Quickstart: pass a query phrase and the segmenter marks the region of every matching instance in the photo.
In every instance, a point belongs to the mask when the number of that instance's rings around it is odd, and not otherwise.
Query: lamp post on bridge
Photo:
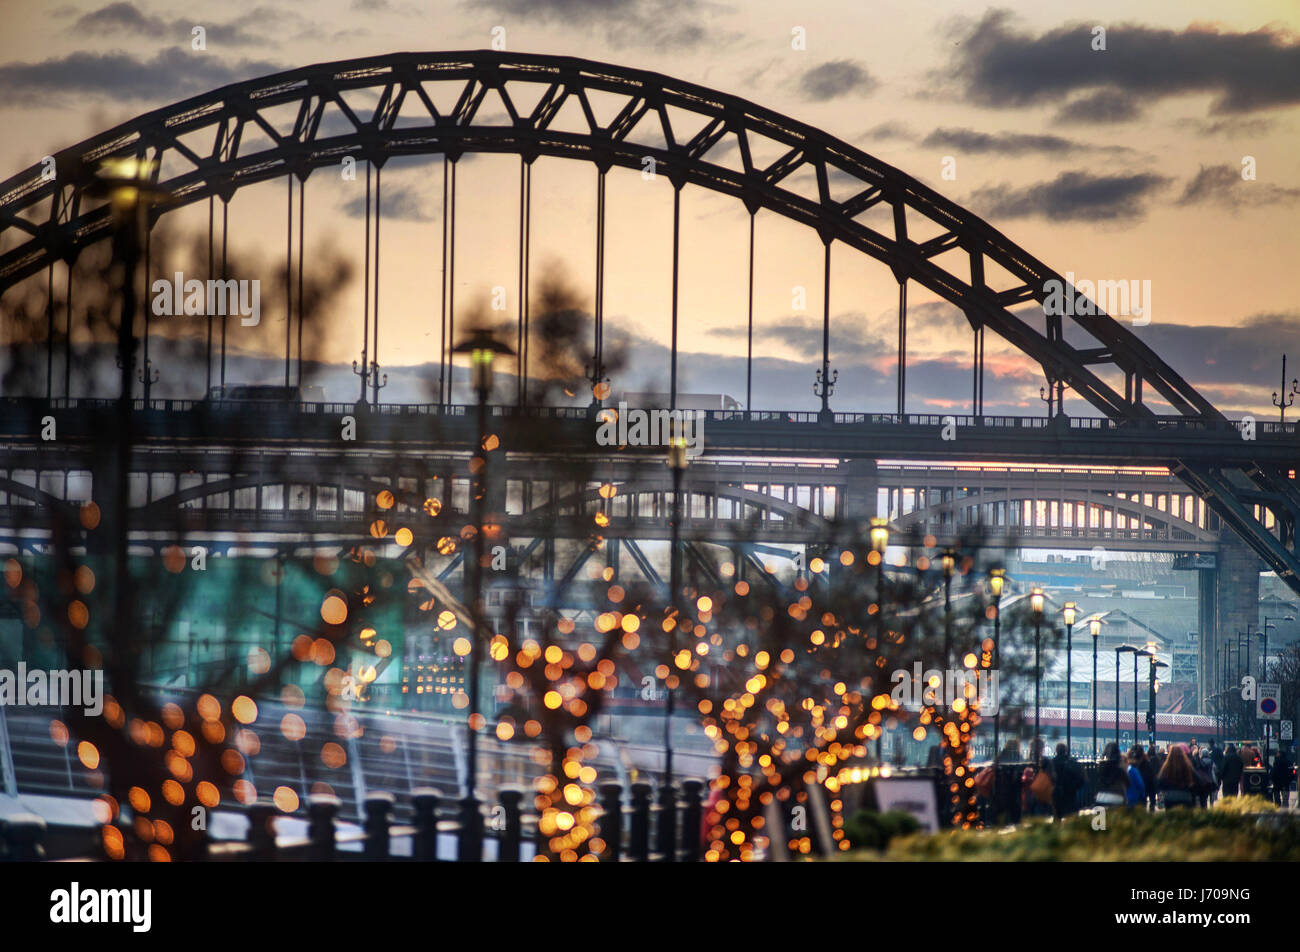
[[[1280,384],[1281,390],[1272,394],[1272,404],[1279,409],[1279,423],[1285,424],[1285,410],[1294,404],[1295,396],[1300,394],[1300,379],[1293,378],[1291,391],[1287,391],[1285,384],[1287,355],[1283,353]]]

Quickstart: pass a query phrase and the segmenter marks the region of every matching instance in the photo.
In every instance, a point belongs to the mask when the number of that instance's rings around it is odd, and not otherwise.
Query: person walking
[[[1053,793],[1053,806],[1055,819],[1060,820],[1064,816],[1078,812],[1079,806],[1079,794],[1086,782],[1083,769],[1071,755],[1066,744],[1057,743],[1053,764],[1053,772],[1055,776],[1055,785]]]
[[[1271,779],[1274,803],[1285,808],[1289,806],[1290,787],[1295,775],[1295,770],[1285,749],[1280,749],[1277,754],[1272,765]]]
[[[1022,775],[1022,785],[1024,792],[1024,804],[1025,812],[1032,816],[1045,816],[1053,813],[1056,781],[1052,761],[1043,756],[1037,762],[1026,767]]]
[[[1213,804],[1216,797],[1219,782],[1218,773],[1213,760],[1211,752],[1208,748],[1201,748],[1199,765],[1193,759],[1193,768],[1199,767],[1198,779],[1204,792],[1200,799],[1202,808]]]
[[[1013,738],[1009,740],[995,761],[996,779],[996,796],[992,803],[993,813],[996,822],[1011,824],[1019,824],[1022,815],[1021,804],[1021,767],[1022,755],[1019,741]]]
[[[1149,810],[1154,812],[1156,805],[1157,786],[1156,782],[1157,774],[1157,769],[1152,763],[1142,745],[1134,745],[1130,750],[1128,755],[1129,763],[1137,767],[1142,779],[1143,787]]]
[[[1198,783],[1193,764],[1186,747],[1181,744],[1173,744],[1157,779],[1159,796],[1166,810],[1174,808],[1190,808],[1197,805],[1198,795]]]
[[[1097,791],[1094,798],[1094,805],[1108,807],[1123,806],[1126,802],[1126,795],[1129,783],[1126,767],[1122,762],[1118,745],[1113,741],[1107,743],[1098,762]]]
[[[1147,784],[1141,768],[1145,760],[1144,752],[1140,745],[1134,745],[1127,754],[1127,764],[1128,786],[1126,792],[1126,804],[1131,807],[1141,806],[1147,798]],[[1155,786],[1153,777],[1151,786]],[[1149,763],[1145,764],[1149,771]]]
[[[1228,797],[1237,796],[1240,792],[1240,787],[1244,766],[1242,759],[1234,744],[1228,744],[1225,750],[1221,776],[1222,797]]]

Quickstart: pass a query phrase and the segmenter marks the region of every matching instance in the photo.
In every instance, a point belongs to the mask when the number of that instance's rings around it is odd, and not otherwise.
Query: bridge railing
[[[1247,421],[1158,416],[1143,420],[1115,420],[1105,417],[1062,417],[995,415],[961,415],[936,413],[838,412],[833,414],[834,425],[941,427],[951,422],[958,426],[988,429],[1040,430],[1063,427],[1071,431],[1135,431],[1150,430],[1195,433],[1243,433],[1248,425]],[[342,415],[357,412],[356,402],[298,402],[251,400],[217,400],[169,399],[145,401],[135,398],[131,404],[136,411],[186,413],[201,410],[207,413],[263,412],[271,408],[318,415]],[[716,424],[770,423],[822,425],[818,411],[758,410],[703,410],[705,421]],[[82,397],[62,398],[2,397],[0,407],[11,409],[108,409],[118,406],[115,398]],[[366,411],[385,416],[418,416],[467,417],[475,411],[472,405],[427,403],[366,405]],[[535,406],[493,405],[489,412],[495,417],[512,417],[579,420],[592,419],[590,406]],[[1300,422],[1253,421],[1255,436],[1294,438],[1300,435]]]

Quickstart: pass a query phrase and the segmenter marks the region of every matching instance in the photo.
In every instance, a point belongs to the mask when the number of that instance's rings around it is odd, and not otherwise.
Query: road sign
[[[1289,741],[1293,739],[1293,722],[1290,720],[1282,720],[1280,726],[1280,736],[1281,740]]]
[[[1259,719],[1270,720],[1280,720],[1281,685],[1277,683],[1268,683],[1260,682],[1257,686],[1257,709],[1256,714]]]

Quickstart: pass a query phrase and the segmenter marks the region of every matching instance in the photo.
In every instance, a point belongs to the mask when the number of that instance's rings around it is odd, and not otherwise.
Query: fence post
[[[622,806],[622,786],[614,782],[602,783],[599,788],[601,798],[603,813],[600,823],[600,836],[606,845],[600,860],[606,862],[619,862],[621,857],[623,825]]]
[[[46,832],[46,822],[36,814],[14,814],[3,823],[3,836],[9,861],[20,862],[27,862],[43,860],[46,854],[42,842]]]
[[[341,806],[339,798],[332,795],[311,795],[309,800],[308,813],[310,818],[308,832],[311,843],[310,854],[311,861],[330,861],[335,859],[336,850],[335,835],[335,818]]]
[[[682,852],[681,856],[682,862],[699,862],[701,847],[701,795],[703,784],[699,779],[689,779],[682,782],[684,805],[682,818],[681,841]]]
[[[394,794],[377,791],[366,794],[364,802],[365,817],[364,824],[366,835],[364,854],[369,861],[376,861],[388,859],[390,852],[390,818],[395,802]]]
[[[277,810],[273,801],[267,798],[258,798],[248,809],[249,826],[247,833],[247,842],[250,847],[249,859],[261,861],[274,860],[277,847],[273,819]]]
[[[649,839],[651,784],[639,781],[632,784],[631,790],[632,798],[632,814],[630,824],[629,850],[632,861],[645,862],[649,860]]]
[[[457,850],[457,861],[462,862],[482,862],[483,819],[480,809],[480,802],[474,794],[471,792],[459,801],[459,827]]]
[[[677,792],[674,784],[664,783],[659,790],[659,811],[657,831],[657,846],[663,862],[674,862],[676,858],[676,822]]]
[[[434,788],[420,787],[411,792],[414,809],[416,830],[413,846],[414,860],[422,862],[437,861],[437,808],[441,793]]]
[[[524,795],[522,790],[510,787],[500,789],[499,796],[504,824],[499,832],[497,861],[502,862],[519,862],[521,853],[522,824],[521,819],[521,803]]]

